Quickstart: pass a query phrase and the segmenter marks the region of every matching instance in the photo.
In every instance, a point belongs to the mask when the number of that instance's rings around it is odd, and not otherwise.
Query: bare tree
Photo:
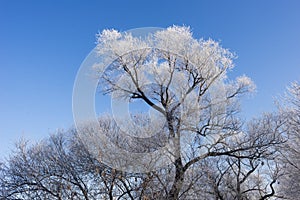
[[[121,98],[129,101],[140,100],[150,106],[164,117],[166,125],[167,136],[174,141],[174,148],[171,152],[173,156],[174,177],[171,186],[166,187],[166,199],[178,199],[183,191],[185,176],[192,167],[206,158],[219,156],[238,157],[252,157],[265,150],[271,145],[283,142],[277,136],[277,132],[266,136],[253,130],[248,139],[240,143],[228,142],[234,140],[239,140],[243,136],[239,121],[234,115],[238,110],[237,101],[239,96],[254,89],[252,81],[246,76],[239,77],[235,82],[226,81],[226,72],[233,67],[232,60],[235,56],[213,40],[194,39],[188,27],[173,26],[155,33],[147,39],[134,37],[130,34],[123,34],[113,30],[105,30],[98,36],[98,55],[109,57],[114,61],[104,70],[100,65],[100,86],[104,93],[111,93],[114,98]],[[187,138],[190,142],[186,147],[182,146],[182,140]]]
[[[283,160],[282,161],[286,164],[285,169],[285,174],[281,181],[280,187],[282,190],[284,197],[290,199],[295,199],[299,198],[300,192],[300,150],[299,152],[300,146],[300,86],[298,82],[294,82],[288,90],[288,92],[283,100],[279,111],[283,118],[287,119],[287,124],[286,124],[288,131],[286,137],[288,138],[288,142],[282,148],[282,156]]]
[[[53,134],[51,137],[31,146],[23,141],[18,143],[15,153],[10,157],[6,163],[1,166],[0,175],[0,186],[3,190],[0,197],[4,199],[113,199],[114,191],[117,186],[116,182],[123,180],[119,173],[114,170],[107,167],[90,155],[89,151],[86,150],[77,136],[75,131]]]

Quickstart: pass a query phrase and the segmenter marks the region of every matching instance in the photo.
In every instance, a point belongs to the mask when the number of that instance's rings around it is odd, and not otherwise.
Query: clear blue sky
[[[229,0],[225,1],[207,0],[166,1],[152,0],[143,1],[139,0],[124,1],[42,0],[18,0],[0,0],[0,7],[0,152],[0,156],[7,154],[13,146],[14,141],[21,137],[35,140],[43,138],[58,128],[68,128],[73,124],[72,113],[72,89],[77,70],[85,57],[95,47],[95,34],[105,28],[114,28],[122,31],[139,27],[166,27],[174,24],[191,26],[195,36],[220,40],[223,46],[237,53],[236,67],[229,76],[234,77],[245,74],[251,77],[257,85],[257,94],[250,99],[244,101],[243,108],[248,117],[257,115],[263,111],[272,111],[273,107],[273,97],[284,92],[285,88],[291,81],[300,80],[300,0],[252,0],[247,1]]]

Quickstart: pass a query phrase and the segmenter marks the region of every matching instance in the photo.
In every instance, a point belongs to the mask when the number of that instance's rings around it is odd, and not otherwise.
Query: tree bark
[[[183,184],[184,178],[184,169],[181,157],[180,150],[180,137],[179,137],[175,139],[175,163],[174,161],[175,169],[175,178],[172,186],[168,194],[167,199],[168,200],[175,200],[179,199],[179,194],[181,190]]]

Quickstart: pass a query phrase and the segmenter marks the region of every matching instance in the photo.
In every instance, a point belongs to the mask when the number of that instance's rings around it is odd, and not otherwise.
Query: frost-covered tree
[[[283,176],[282,180],[280,185],[285,198],[291,199],[295,199],[299,198],[300,192],[300,87],[299,83],[293,82],[289,88],[287,94],[283,100],[284,100],[280,108],[280,112],[283,118],[287,119],[287,124],[286,124],[288,131],[286,136],[288,140],[287,144],[282,148],[282,154],[283,160],[286,164],[285,171],[285,176]]]
[[[116,197],[133,200],[142,196],[149,180],[150,175],[128,174],[113,169],[101,163],[94,157],[89,152],[82,143],[75,130],[71,128],[69,131],[56,133],[38,143],[31,145],[24,141],[18,142],[14,152],[7,160],[0,165],[0,199],[6,200],[27,199],[55,199],[59,200],[68,199],[86,199],[84,200],[107,199],[112,200]],[[90,131],[90,127],[86,127],[86,131]]]
[[[97,66],[100,78],[100,87],[104,93],[111,93],[113,98],[121,98],[130,102],[139,100],[150,106],[162,116],[166,122],[166,126],[162,130],[173,143],[173,147],[170,151],[173,158],[173,174],[172,184],[166,186],[166,199],[178,199],[181,195],[185,185],[184,181],[189,171],[205,158],[218,156],[241,157],[252,157],[260,153],[273,144],[277,144],[281,142],[277,134],[271,131],[265,133],[264,140],[258,139],[261,135],[256,135],[255,131],[244,135],[240,123],[235,114],[238,110],[238,99],[243,94],[253,91],[255,87],[250,78],[242,76],[233,81],[228,80],[226,73],[233,68],[233,60],[235,56],[228,50],[221,47],[218,42],[211,40],[195,39],[189,27],[173,26],[148,36],[147,38],[135,37],[128,33],[121,33],[115,30],[104,30],[98,36],[97,50],[100,56],[108,58],[114,61],[108,66]],[[239,142],[248,137],[253,137],[253,143],[244,141]],[[107,67],[104,71],[103,67]]]

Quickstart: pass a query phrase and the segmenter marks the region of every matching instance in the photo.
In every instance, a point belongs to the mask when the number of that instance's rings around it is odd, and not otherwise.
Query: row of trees
[[[127,33],[122,34],[114,30],[104,30],[98,37],[98,55],[113,61],[105,70],[100,64],[96,70],[99,74],[101,91],[115,98],[129,101],[141,101],[151,107],[160,119],[164,121],[163,125],[155,123],[145,114],[141,114],[136,118],[131,119],[133,123],[124,129],[124,125],[130,119],[115,119],[108,116],[101,116],[97,127],[90,124],[80,128],[73,128],[67,131],[54,134],[43,141],[30,146],[24,141],[19,142],[14,153],[0,166],[0,198],[5,199],[221,199],[241,199],[297,198],[299,194],[299,171],[300,86],[294,83],[289,91],[290,95],[286,97],[277,112],[265,114],[246,123],[239,118],[239,98],[255,89],[251,80],[245,76],[239,77],[234,81],[227,81],[226,71],[233,68],[234,55],[212,40],[194,39],[189,28],[174,26],[155,33],[145,38],[135,37]],[[147,156],[145,171],[123,170],[105,162],[109,158],[115,163],[123,163],[122,154],[107,153],[107,148],[99,140],[104,138],[99,135],[104,135],[117,146],[134,153],[148,153],[158,151],[170,140],[173,146],[156,157]],[[151,166],[158,158],[163,157],[167,163],[154,170]],[[129,131],[131,136],[135,134],[149,135],[148,139],[127,136]],[[127,165],[131,167],[140,163],[133,159]],[[122,126],[118,123],[123,120],[127,120]]]
[[[1,164],[0,173],[0,199],[163,199],[168,196],[175,180],[176,169],[172,164],[159,170],[146,173],[128,173],[114,169],[101,163],[101,158],[97,158],[87,149],[74,128],[66,132],[57,133],[41,142],[29,146],[25,140],[18,143],[14,152],[7,161]],[[293,137],[287,138],[288,131],[287,127],[291,121],[286,121],[286,118],[269,114],[252,122],[248,128],[249,133],[226,143],[227,150],[219,153],[212,151],[203,155],[199,161],[190,166],[184,165],[184,178],[177,198],[184,199],[266,199],[273,197],[288,199],[295,199],[299,194],[299,132],[292,132]],[[218,146],[217,141],[214,145]]]

